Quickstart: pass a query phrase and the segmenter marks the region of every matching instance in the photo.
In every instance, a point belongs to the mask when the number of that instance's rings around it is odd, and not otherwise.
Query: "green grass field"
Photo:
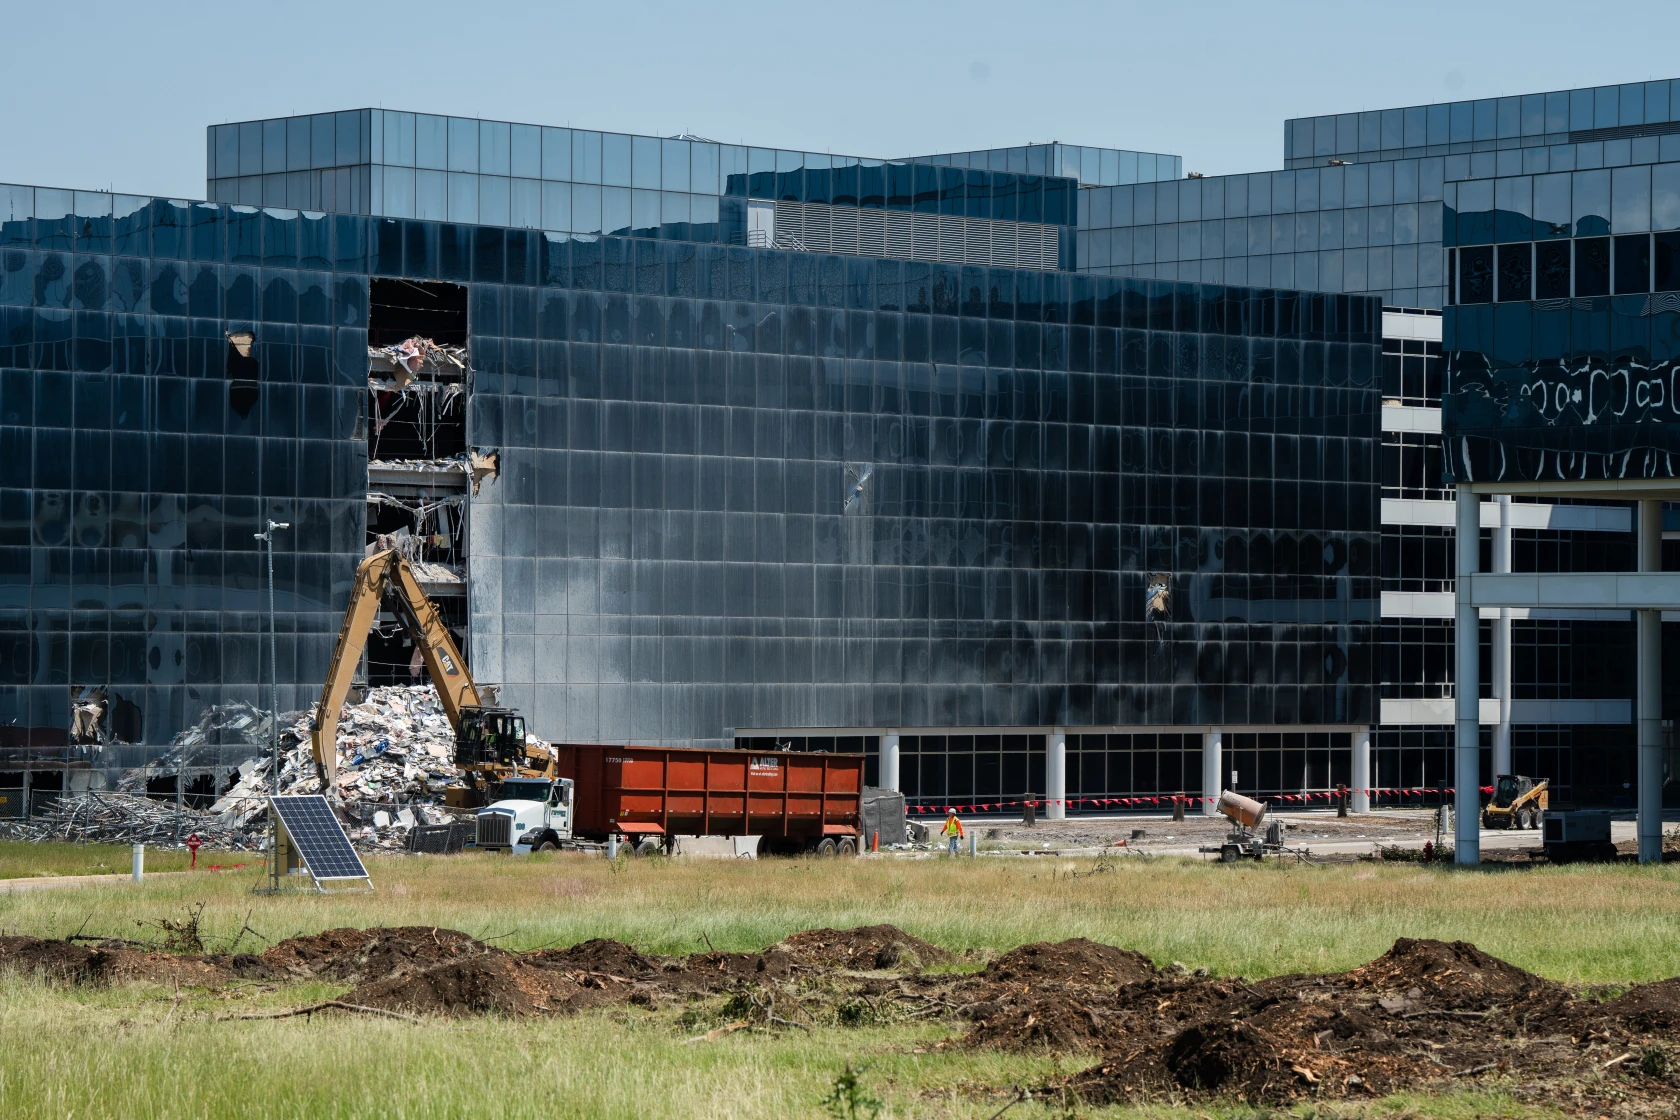
[[[134,938],[203,901],[203,928],[216,949],[247,924],[269,941],[335,926],[436,925],[457,928],[515,950],[609,936],[657,953],[759,948],[803,928],[890,922],[953,950],[1005,949],[1027,941],[1086,936],[1228,975],[1347,969],[1381,953],[1400,935],[1461,939],[1556,980],[1616,985],[1680,974],[1680,868],[1582,867],[1473,874],[1382,864],[1223,866],[1168,860],[621,861],[619,865],[567,855],[517,859],[471,854],[455,857],[372,859],[373,895],[256,897],[257,871],[163,877],[147,883],[0,894],[0,931],[51,937],[82,930]],[[1010,1099],[1006,1087],[1082,1068],[1092,1055],[1029,1056],[933,1047],[960,1029],[933,1024],[751,1035],[692,1045],[672,1016],[629,1008],[540,1023],[494,1020],[409,1023],[333,1016],[265,1022],[218,1022],[216,1017],[333,996],[337,988],[251,985],[215,992],[176,992],[140,985],[112,990],[58,988],[16,977],[0,981],[0,1116],[79,1117],[824,1117],[821,1101],[848,1060],[864,1068],[863,1083],[887,1116],[989,1118]],[[1530,1116],[1498,1095],[1465,1095],[1317,1111],[1316,1115]],[[1060,1101],[1015,1106],[1008,1118],[1068,1116]],[[0,844],[0,867],[23,867],[40,848]],[[1171,1111],[1075,1107],[1075,1116],[1167,1115]],[[1198,1108],[1210,1117],[1259,1113]],[[262,947],[245,933],[240,950]]]

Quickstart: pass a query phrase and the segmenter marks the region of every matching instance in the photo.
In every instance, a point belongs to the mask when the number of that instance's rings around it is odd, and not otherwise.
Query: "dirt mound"
[[[514,1017],[568,1013],[593,1003],[590,992],[559,971],[534,966],[505,951],[492,950],[466,958],[361,985],[340,998],[345,1003],[413,1014],[458,1016],[496,1014]]]
[[[779,949],[791,955],[797,963],[809,966],[871,971],[876,970],[917,971],[927,965],[952,959],[949,952],[889,924],[882,924],[842,930],[824,928],[797,932],[770,949]]]
[[[1588,1015],[1609,1020],[1629,1030],[1644,1032],[1673,1034],[1680,1033],[1680,977],[1636,986],[1622,996],[1598,1006]]]
[[[1620,1051],[1631,1057],[1680,1039],[1680,979],[1649,985],[1595,1008],[1556,985],[1464,943],[1401,939],[1383,956],[1344,974],[1282,976],[1255,982],[1167,978],[1121,987],[1108,1000],[1090,992],[1098,1013],[1132,1014],[1113,1041],[1104,1040],[1104,1061],[1070,1080],[1068,1086],[1094,1102],[1199,1097],[1241,1098],[1252,1104],[1279,1104],[1300,1098],[1349,1098],[1466,1084],[1466,1078],[1499,1076],[1536,1086],[1606,1084],[1605,1093],[1642,1093],[1651,1086],[1622,1080],[1650,1076],[1651,1063],[1617,1072],[1605,1083],[1606,1062]]]
[[[525,954],[522,959],[536,966],[628,977],[637,977],[660,973],[663,969],[663,961],[641,954],[631,946],[615,940],[598,938],[583,942],[565,949],[544,949]]]
[[[97,950],[61,941],[24,936],[0,936],[0,970],[36,975],[53,980],[77,983],[91,982],[95,977],[92,962]]]
[[[103,984],[131,982],[179,983],[207,987],[225,982],[232,977],[224,959],[197,955],[178,955],[110,945],[87,946],[59,940],[14,936],[0,938],[0,971],[11,971],[37,976],[54,982],[77,984]]]
[[[1375,991],[1401,994],[1401,998],[1414,1002],[1426,1001],[1440,1008],[1459,1010],[1482,1010],[1494,1004],[1507,1004],[1560,991],[1559,986],[1486,953],[1468,942],[1399,938],[1386,954],[1344,975],[1348,985]]]
[[[993,981],[1025,980],[1035,983],[1050,981],[1081,985],[1120,985],[1139,982],[1153,978],[1157,971],[1149,958],[1138,952],[1095,942],[1082,937],[1054,943],[1034,943],[1021,946],[993,960],[983,974]]]
[[[1341,1008],[1325,1002],[1277,1001],[1274,995],[1260,995],[1250,1006],[1225,1017],[1200,1017],[1163,1037],[1144,1034],[1107,1052],[1102,1064],[1072,1078],[1070,1085],[1091,1101],[1154,1099],[1179,1094],[1207,1097],[1235,1097],[1254,1103],[1281,1103],[1300,1097],[1345,1097],[1388,1093],[1399,1088],[1425,1085],[1443,1077],[1444,1069],[1413,1053],[1423,1046],[1441,1047],[1442,1043],[1422,1041],[1437,1033],[1431,1023],[1411,1029],[1357,1007]],[[1482,1064],[1479,1053],[1453,1052],[1449,1056],[1470,1066]]]
[[[292,938],[277,943],[260,956],[275,977],[336,979],[351,982],[365,982],[387,978],[486,953],[490,947],[465,933],[437,927],[416,926],[410,927],[334,928],[315,935]]]

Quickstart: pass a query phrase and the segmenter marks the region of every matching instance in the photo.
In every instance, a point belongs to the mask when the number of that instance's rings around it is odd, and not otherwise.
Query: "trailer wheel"
[[[824,837],[816,844],[815,853],[819,858],[829,858],[836,855],[836,841],[831,837]]]
[[[850,857],[857,855],[857,845],[854,839],[849,837],[840,839],[837,845],[837,855],[844,857]]]
[[[635,856],[642,857],[660,854],[661,848],[660,842],[656,839],[650,837],[642,840],[635,845],[633,852]]]

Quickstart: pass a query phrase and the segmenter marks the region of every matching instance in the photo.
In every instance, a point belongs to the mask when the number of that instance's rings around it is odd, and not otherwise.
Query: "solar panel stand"
[[[307,873],[316,892],[327,893],[330,885],[360,883],[364,886],[344,886],[344,890],[373,890],[371,879],[325,799],[318,795],[269,797],[269,812],[273,841],[270,846],[268,888],[258,888],[263,893],[301,890],[300,877]]]

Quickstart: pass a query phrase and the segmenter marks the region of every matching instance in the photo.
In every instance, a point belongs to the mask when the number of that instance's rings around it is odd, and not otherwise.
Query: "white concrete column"
[[[1511,754],[1512,731],[1511,726],[1511,646],[1512,624],[1510,608],[1501,607],[1494,626],[1492,650],[1492,693],[1498,704],[1499,717],[1493,733],[1492,771],[1495,776],[1513,773]],[[1499,523],[1493,534],[1492,560],[1494,573],[1508,573],[1512,571],[1512,555],[1511,499],[1509,495],[1498,495],[1497,500]]]
[[[1223,789],[1223,765],[1222,736],[1219,728],[1213,728],[1204,733],[1203,755],[1202,814],[1209,817],[1217,815],[1216,803]]]
[[[878,780],[880,787],[901,792],[899,758],[899,734],[897,729],[888,729],[882,733],[879,739]]]
[[[1353,733],[1352,740],[1350,811],[1356,813],[1367,813],[1370,807],[1370,796],[1368,792],[1372,785],[1371,770],[1371,730],[1367,728]]]
[[[1064,729],[1056,728],[1051,731],[1046,742],[1046,819],[1064,819],[1066,815],[1066,734]]]
[[[1470,601],[1470,577],[1479,569],[1480,501],[1467,484],[1457,486],[1456,553],[1455,700],[1456,716],[1455,760],[1455,862],[1467,865],[1479,864],[1480,801],[1479,796],[1480,767],[1479,694],[1479,614]]]
[[[1661,613],[1658,609],[1637,611],[1637,684],[1638,728],[1637,815],[1638,860],[1643,864],[1662,861],[1662,663]],[[1638,504],[1638,571],[1655,572],[1662,570],[1662,503],[1657,500],[1641,500]]]

